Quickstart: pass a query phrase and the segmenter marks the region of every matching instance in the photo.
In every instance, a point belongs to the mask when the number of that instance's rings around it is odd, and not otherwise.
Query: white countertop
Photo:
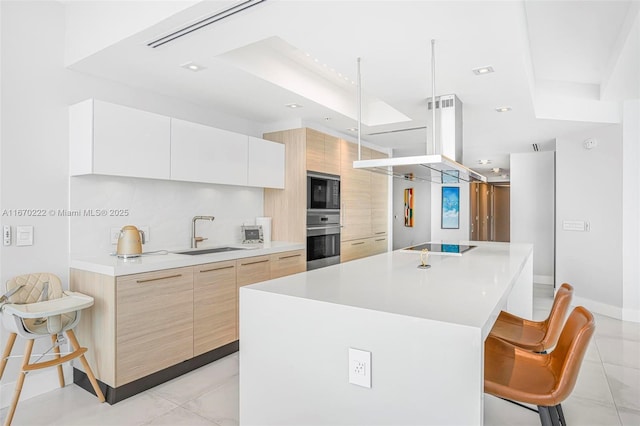
[[[505,304],[506,298],[522,271],[533,249],[532,244],[472,242],[460,242],[478,246],[460,256],[430,256],[428,263],[433,266],[428,269],[419,269],[420,253],[400,250],[273,280],[245,287],[240,291],[262,291],[325,302],[480,328],[485,335],[496,316]]]
[[[241,244],[229,244],[224,247],[238,247],[243,249],[218,253],[191,255],[171,253],[165,254],[148,254],[136,258],[124,259],[109,255],[83,258],[71,258],[70,263],[70,268],[88,271],[111,276],[120,276],[173,268],[184,267],[208,263],[239,259],[249,257],[273,254],[286,251],[306,249],[305,245],[301,243],[275,242],[245,246]],[[198,249],[206,249],[214,247],[202,247]]]

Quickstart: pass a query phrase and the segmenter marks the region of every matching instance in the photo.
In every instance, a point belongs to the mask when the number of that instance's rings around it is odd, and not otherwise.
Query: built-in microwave
[[[313,172],[308,172],[307,177],[307,209],[323,209],[336,210],[340,209],[340,177],[338,176]]]

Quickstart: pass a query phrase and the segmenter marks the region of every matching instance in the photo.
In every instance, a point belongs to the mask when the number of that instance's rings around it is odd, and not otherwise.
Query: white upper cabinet
[[[171,118],[171,179],[198,182],[203,182],[234,185],[247,185],[248,136],[244,135],[195,123]]]
[[[170,121],[169,117],[91,99],[70,107],[70,175],[98,174],[165,179],[169,179],[170,151]]]
[[[96,100],[90,99],[69,107],[70,158],[70,175],[75,176],[91,174],[111,175],[257,187],[284,188],[285,162],[285,145],[229,131]]]
[[[284,189],[285,163],[285,145],[250,136],[249,137],[248,176],[248,186],[275,188]]]

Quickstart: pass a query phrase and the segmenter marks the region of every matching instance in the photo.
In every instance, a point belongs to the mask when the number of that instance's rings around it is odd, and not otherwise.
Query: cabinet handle
[[[379,239],[374,240],[376,241],[385,241],[386,239],[387,238],[383,238]]]
[[[381,232],[375,232],[375,235],[379,235],[387,233],[385,232],[387,231],[383,231]]]
[[[137,283],[144,283],[162,280],[168,279],[181,277],[183,275],[181,274],[177,274],[175,275],[167,276],[163,277],[153,278],[140,280],[136,280]]]
[[[241,266],[245,266],[255,264],[264,263],[269,261],[269,259],[265,259],[265,260],[256,261],[247,263],[241,263]]]
[[[355,242],[357,243],[352,243],[352,246],[364,244],[366,242]]]
[[[291,255],[280,257],[279,256],[279,260],[287,259],[290,258],[299,257],[302,255],[299,253],[297,254]]]
[[[234,265],[229,265],[231,266],[227,266],[215,268],[203,270],[198,271],[201,273],[202,273],[214,271],[227,269],[234,268]]]

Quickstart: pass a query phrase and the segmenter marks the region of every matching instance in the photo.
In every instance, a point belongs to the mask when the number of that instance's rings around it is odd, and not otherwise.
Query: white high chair
[[[79,293],[68,291],[63,291],[60,279],[56,275],[48,273],[36,273],[14,277],[6,283],[6,294],[0,298],[0,307],[4,327],[10,332],[4,352],[0,361],[0,380],[3,374],[17,335],[27,340],[21,370],[16,385],[12,402],[4,424],[9,426],[13,419],[24,381],[26,372],[57,366],[60,386],[64,387],[65,383],[61,364],[76,358],[79,358],[96,394],[102,403],[106,400],[84,355],[87,349],[80,346],[72,329],[76,326],[80,319],[81,310],[92,306],[94,301],[92,297]],[[41,362],[30,363],[34,339],[49,336],[53,344],[53,359]],[[58,335],[65,332],[74,351],[61,357],[59,346]]]

